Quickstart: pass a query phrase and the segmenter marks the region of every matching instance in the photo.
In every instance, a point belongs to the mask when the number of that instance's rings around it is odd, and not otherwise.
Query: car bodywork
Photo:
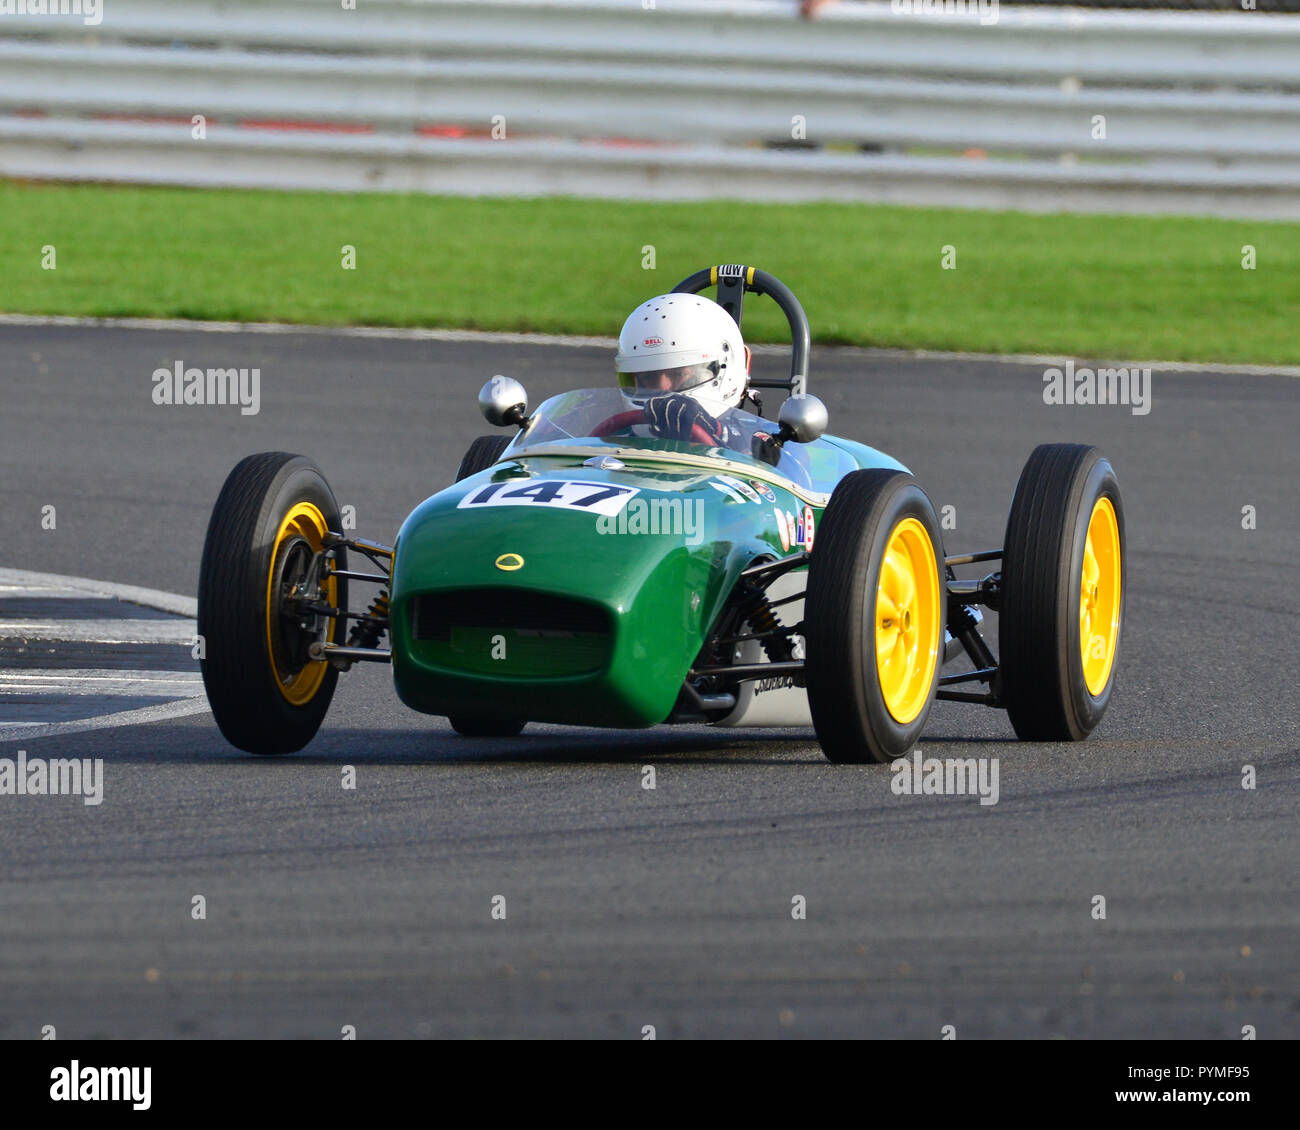
[[[405,520],[394,546],[329,533],[325,553],[359,550],[384,572],[347,578],[389,584],[390,591],[359,616],[347,645],[319,640],[310,655],[345,670],[358,660],[392,662],[396,691],[406,705],[425,713],[614,727],[646,727],[665,722],[782,726],[810,725],[802,636],[803,595],[816,527],[837,484],[851,472],[872,468],[908,472],[895,458],[859,442],[824,434],[825,408],[806,392],[811,337],[807,317],[793,292],[774,276],[752,267],[729,265],[698,270],[673,289],[691,294],[716,286],[717,301],[740,325],[745,293],[770,296],[785,315],[792,335],[788,377],[751,378],[750,389],[777,388],[789,396],[781,410],[806,398],[822,412],[816,435],[796,437],[787,426],[735,409],[743,439],[771,436],[776,445],[708,448],[654,437],[636,426],[619,435],[596,434],[596,422],[628,408],[617,388],[580,390],[549,399],[529,416],[523,402],[490,420],[520,429],[494,464],[427,498]],[[998,559],[1000,550],[945,558],[949,603],[940,664],[965,652],[973,668],[939,678],[935,697],[998,706],[997,662],[979,632],[980,606],[997,607],[998,576],[960,582],[953,567]],[[653,527],[655,510],[679,519],[666,533]],[[635,506],[648,528],[615,524]],[[984,683],[978,690],[953,689],[952,683]],[[583,512],[589,498],[607,513]],[[392,648],[377,646],[387,630]]]
[[[758,562],[797,564],[815,539],[815,526],[835,485],[844,474],[863,467],[901,468],[890,456],[851,441],[825,436],[809,444],[785,446],[775,467],[743,451],[637,437],[573,436],[574,419],[600,420],[627,407],[617,390],[597,389],[565,394],[543,404],[494,466],[437,493],[417,507],[401,528],[393,557],[390,625],[395,684],[403,703],[428,714],[512,710],[527,720],[638,728],[700,713],[682,686],[747,570]],[[772,423],[745,413],[746,435]]]
[[[1033,450],[1016,487],[1003,548],[945,556],[935,507],[902,463],[876,449],[826,433],[827,408],[806,390],[810,345],[808,320],[792,291],[763,270],[731,264],[694,273],[674,289],[692,294],[716,286],[718,304],[740,325],[745,293],[770,296],[785,314],[792,335],[788,377],[750,377],[744,400],[710,431],[697,420],[653,423],[646,402],[613,387],[571,391],[549,399],[530,414],[525,389],[507,377],[492,377],[478,396],[487,421],[516,433],[478,437],[467,450],[455,482],[411,511],[392,546],[342,533],[338,500],[314,461],[282,451],[249,455],[232,470],[212,511],[200,574],[198,623],[209,639],[203,674],[215,717],[232,743],[256,753],[292,752],[312,739],[328,707],[338,672],[363,661],[392,663],[398,696],[417,711],[445,716],[463,736],[511,736],[529,722],[636,728],[668,723],[814,727],[827,758],[842,763],[892,760],[914,747],[936,698],[1006,709],[1017,735],[1027,740],[1082,740],[1097,724],[1109,703],[1123,611],[1124,519],[1115,471],[1096,447],[1044,443]],[[999,613],[1000,661],[981,635],[982,607]],[[346,593],[359,582],[380,586],[364,612],[350,609]],[[763,418],[761,389],[785,392],[775,421]],[[1001,568],[978,579],[957,576],[961,567],[997,562]],[[969,666],[942,673],[960,655]]]

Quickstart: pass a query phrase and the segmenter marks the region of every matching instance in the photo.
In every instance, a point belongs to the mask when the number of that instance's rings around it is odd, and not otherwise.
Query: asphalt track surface
[[[385,669],[363,667],[344,678],[320,736],[299,756],[261,761],[226,746],[209,714],[26,741],[27,756],[104,758],[104,804],[91,808],[70,797],[0,797],[0,1037],[35,1038],[49,1024],[63,1037],[321,1037],[488,1036],[640,1038],[647,1024],[660,1036],[937,1037],[950,1024],[961,1038],[1133,1037],[1294,1038],[1300,1028],[1300,767],[1296,675],[1300,382],[1285,376],[1154,372],[1153,411],[1043,404],[1041,366],[879,356],[818,350],[809,386],[829,403],[833,429],[898,455],[957,520],[947,552],[997,547],[1019,469],[1035,442],[1095,441],[1116,465],[1128,510],[1129,598],[1116,695],[1101,728],[1082,745],[1017,744],[1003,714],[939,703],[921,745],[926,755],[999,758],[1001,801],[893,795],[888,769],[826,764],[810,731],[717,731],[696,727],[624,732],[534,726],[514,740],[467,740],[398,704]],[[541,396],[612,379],[603,349],[349,338],[10,326],[0,329],[4,566],[194,593],[207,514],[228,469],[247,452],[282,449],[316,456],[364,534],[388,541],[411,506],[448,482],[469,439],[487,430],[475,411],[475,390],[493,372],[514,375]],[[261,411],[153,405],[151,372],[175,363],[261,368]],[[656,766],[657,789],[641,789],[642,766]],[[191,918],[193,895],[206,896],[207,919]],[[505,921],[490,917],[494,895],[507,897]],[[807,920],[791,917],[793,896],[807,898]],[[358,770],[355,792],[340,788],[346,765]],[[40,525],[45,504],[57,506],[55,530]],[[1258,788],[1242,788],[1243,765],[1255,766]],[[1242,529],[1245,505],[1256,507],[1257,529]]]

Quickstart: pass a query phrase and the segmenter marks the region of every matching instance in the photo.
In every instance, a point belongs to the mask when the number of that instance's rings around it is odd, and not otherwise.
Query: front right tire
[[[212,511],[203,550],[198,589],[197,630],[201,640],[201,670],[209,703],[222,734],[237,748],[256,754],[280,754],[298,751],[315,736],[331,701],[339,671],[325,660],[312,660],[306,651],[315,638],[287,602],[303,579],[327,532],[342,529],[339,506],[319,467],[306,457],[276,452],[246,456],[229,474]],[[324,599],[336,609],[347,610],[346,578],[336,577],[326,581]],[[332,642],[342,633],[341,619],[331,618],[325,638]],[[343,549],[335,552],[336,568],[347,569]]]

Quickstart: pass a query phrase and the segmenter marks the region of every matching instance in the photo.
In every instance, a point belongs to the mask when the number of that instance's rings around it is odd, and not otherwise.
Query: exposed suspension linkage
[[[335,618],[354,621],[345,646],[318,641],[311,645],[309,652],[312,659],[326,659],[341,670],[348,670],[355,661],[391,662],[391,649],[377,646],[389,626],[389,590],[384,586],[374,597],[364,613],[354,613],[320,604],[305,606],[312,610]],[[381,543],[362,538],[351,538],[330,530],[322,540],[327,554],[342,547],[363,554],[381,573],[369,573],[333,568],[333,557],[329,560],[330,567],[326,575],[388,586],[391,574],[393,549]]]
[[[748,623],[754,630],[747,633],[721,637],[714,640],[715,647],[733,647],[737,644],[752,640],[759,641],[769,660],[774,663],[789,661],[794,658],[794,643],[791,637],[802,629],[802,623],[791,626],[783,625],[775,609],[776,605],[786,603],[791,599],[802,599],[802,594],[779,601],[771,601],[762,589],[746,586],[744,598],[737,606],[733,624]]]
[[[741,571],[736,596],[687,676],[671,721],[715,721],[735,707],[734,687],[741,682],[787,676],[796,685],[803,685],[805,666],[801,639],[805,624],[783,625],[776,611],[779,606],[804,599],[803,592],[773,600],[768,597],[767,588],[778,576],[809,563],[810,555],[806,552],[778,561],[760,562]],[[1002,549],[945,557],[946,603],[943,663],[967,655],[973,669],[939,676],[936,698],[995,706],[1002,706],[1000,663],[979,630],[984,619],[979,606],[998,612],[1001,603],[1002,573],[994,572],[978,580],[958,579],[953,570],[957,566],[1002,560]],[[769,663],[737,663],[736,645],[753,640],[761,643]],[[981,691],[953,689],[956,684],[985,684]]]
[[[973,665],[973,670],[940,676],[936,697],[941,700],[971,702],[997,707],[1001,705],[1001,693],[999,663],[978,629],[984,618],[976,606],[981,605],[995,611],[1000,607],[1001,573],[992,573],[980,580],[957,580],[953,571],[954,566],[1001,559],[1002,551],[996,550],[945,558],[947,601],[945,639],[945,662],[965,652]],[[954,685],[972,682],[986,683],[989,689],[983,693],[948,689]]]
[[[381,589],[371,602],[367,611],[352,628],[347,642],[349,647],[375,648],[388,627],[389,595],[387,589]]]
[[[735,685],[741,682],[788,675],[801,683],[804,669],[802,642],[803,621],[792,625],[783,624],[776,610],[781,605],[803,600],[803,592],[774,600],[767,595],[767,587],[780,575],[808,563],[809,555],[805,552],[780,561],[759,563],[742,570],[734,598],[720,620],[716,633],[702,650],[696,665],[688,672],[674,712],[673,722],[714,721],[731,711],[736,705]],[[769,663],[735,663],[737,645],[751,641],[760,642]]]

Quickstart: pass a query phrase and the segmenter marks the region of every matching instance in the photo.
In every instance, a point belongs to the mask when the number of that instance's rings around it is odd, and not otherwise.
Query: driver
[[[743,402],[747,391],[750,355],[736,323],[723,307],[707,298],[695,294],[673,293],[652,298],[635,309],[623,325],[615,361],[620,388],[631,403],[644,410],[652,432],[665,439],[699,443],[693,428],[698,425],[715,445],[737,447],[742,434],[739,428],[726,422],[724,416]]]

